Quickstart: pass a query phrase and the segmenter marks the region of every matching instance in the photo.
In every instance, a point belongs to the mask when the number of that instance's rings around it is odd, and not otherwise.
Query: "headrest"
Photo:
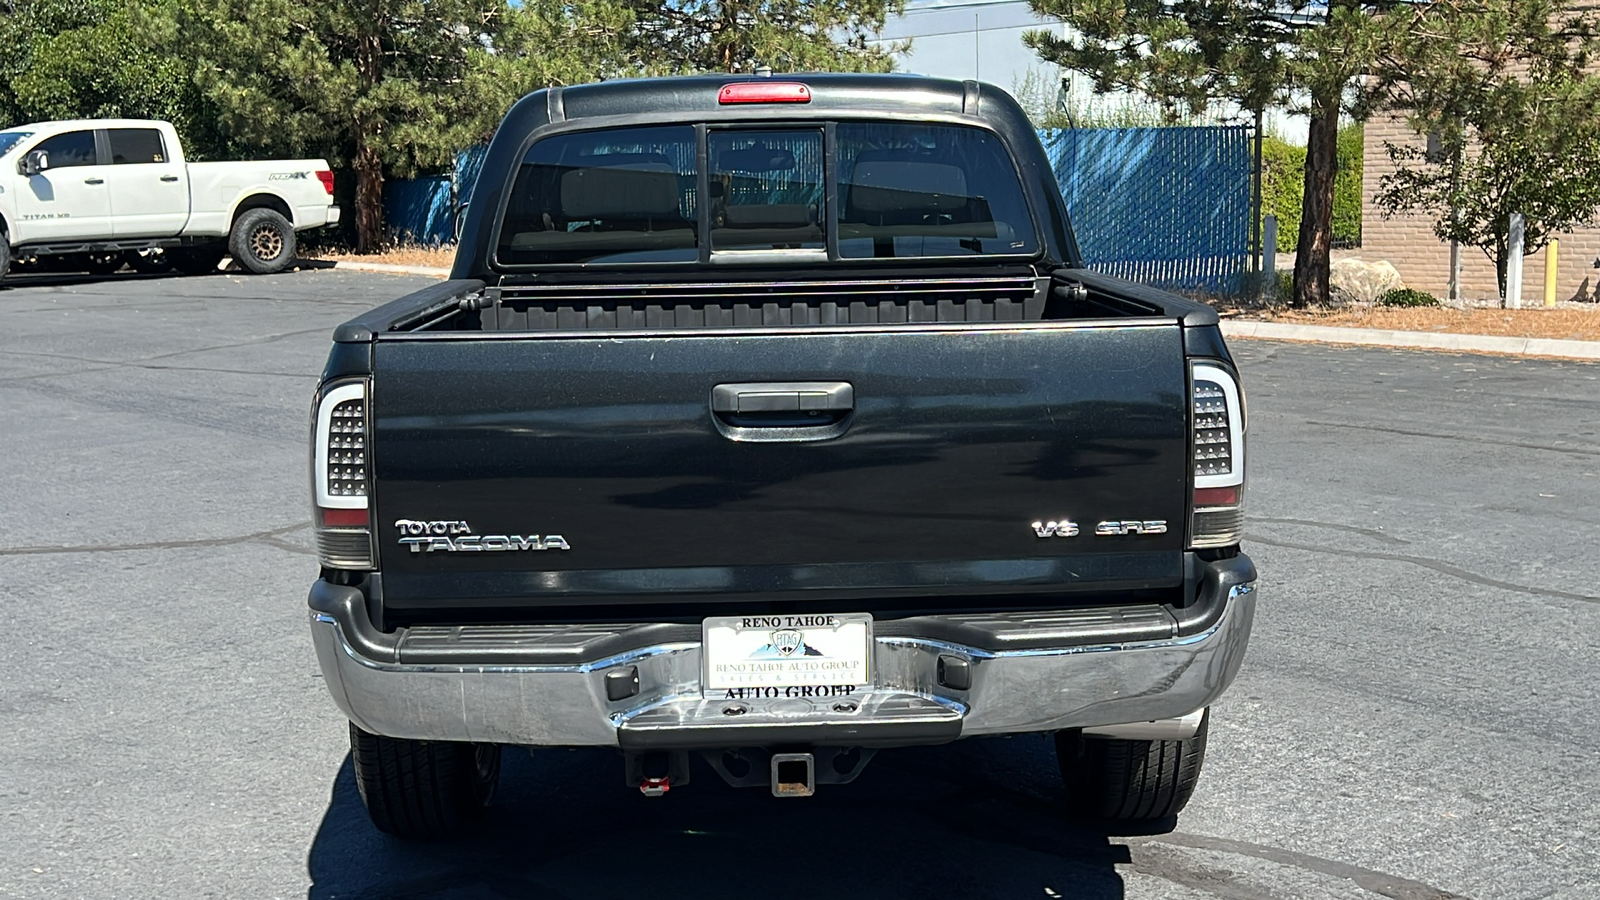
[[[562,215],[570,220],[614,218],[632,220],[671,215],[680,211],[679,175],[669,163],[652,161],[631,164],[628,168],[596,166],[572,169],[561,176],[560,193]],[[586,158],[585,162],[609,159],[603,156]],[[648,156],[652,154],[628,154],[628,156]]]
[[[968,203],[965,170],[959,166],[923,160],[880,158],[871,158],[864,152],[857,160],[850,181],[849,205],[852,210],[864,213],[945,213],[965,209]]]

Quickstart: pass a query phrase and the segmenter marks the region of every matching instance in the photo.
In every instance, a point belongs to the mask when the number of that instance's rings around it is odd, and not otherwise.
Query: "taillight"
[[[1243,505],[1245,481],[1245,447],[1246,415],[1241,391],[1233,375],[1219,366],[1201,363],[1192,367],[1193,440],[1191,457],[1194,468],[1194,486],[1189,545],[1194,548],[1220,547],[1238,543],[1243,527]]]
[[[781,103],[809,103],[811,96],[809,87],[802,83],[758,81],[727,84],[720,89],[718,99],[720,104]]]
[[[328,196],[332,197],[334,193],[334,172],[327,170],[316,172],[317,177],[321,182]]]
[[[325,388],[318,403],[314,419],[313,462],[314,528],[319,557],[325,567],[349,569],[371,569],[373,564],[370,513],[370,454],[366,384],[358,381],[336,383]]]

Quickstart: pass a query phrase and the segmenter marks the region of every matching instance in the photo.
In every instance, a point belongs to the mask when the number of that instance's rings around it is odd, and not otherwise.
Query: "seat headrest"
[[[848,205],[853,211],[870,214],[939,214],[965,209],[969,201],[965,169],[955,165],[910,157],[891,151],[868,151],[858,157],[851,178]]]
[[[680,210],[680,198],[677,171],[667,162],[638,162],[626,168],[607,166],[588,166],[567,171],[561,176],[560,187],[561,212],[569,220],[612,218],[634,220],[672,215]],[[583,161],[602,160],[608,157],[591,157]]]

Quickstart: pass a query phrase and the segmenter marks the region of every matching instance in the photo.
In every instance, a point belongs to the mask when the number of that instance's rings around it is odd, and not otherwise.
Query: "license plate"
[[[732,697],[789,697],[830,696],[860,691],[871,683],[872,617],[867,614],[820,614],[812,615],[730,616],[705,619],[703,629],[704,683],[706,690],[729,691]]]

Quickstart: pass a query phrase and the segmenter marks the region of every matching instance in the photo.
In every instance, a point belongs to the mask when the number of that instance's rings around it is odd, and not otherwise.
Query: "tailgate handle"
[[[816,418],[823,417],[839,418],[854,408],[853,386],[847,382],[779,382],[775,383],[742,383],[717,385],[712,389],[711,406],[713,412],[724,418],[751,416],[771,417],[771,427],[800,427],[817,424]]]

